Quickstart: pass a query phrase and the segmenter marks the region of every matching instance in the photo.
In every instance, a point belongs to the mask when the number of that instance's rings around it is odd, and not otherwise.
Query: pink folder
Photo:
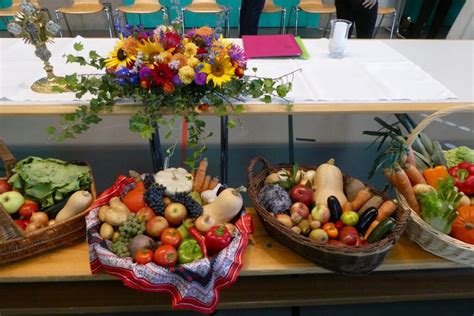
[[[301,56],[302,52],[295,39],[293,34],[285,34],[281,35],[247,35],[242,37],[244,49],[248,58],[258,58],[281,57],[294,57]]]

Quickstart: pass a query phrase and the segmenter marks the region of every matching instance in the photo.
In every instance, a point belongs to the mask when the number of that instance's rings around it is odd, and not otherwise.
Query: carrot
[[[416,199],[413,188],[407,175],[403,169],[398,166],[396,169],[389,171],[389,180],[394,187],[404,196],[408,204],[416,213],[420,214],[419,204]]]
[[[377,219],[373,221],[366,232],[364,236],[364,240],[368,240],[367,239],[370,235],[370,234],[380,222]]]
[[[206,175],[205,178],[204,182],[201,188],[201,192],[207,190],[208,190],[211,179],[211,176],[210,175]]]
[[[437,167],[425,169],[423,172],[423,175],[426,180],[426,183],[430,185],[436,189],[438,188],[438,181],[446,178],[450,176],[445,166],[435,166]]]
[[[208,165],[208,163],[207,158],[204,158],[204,159],[200,161],[198,168],[195,175],[194,182],[193,191],[195,191],[200,192],[205,180],[206,173]]]
[[[209,187],[210,190],[214,189],[219,183],[219,178],[217,177],[213,177],[210,182]]]
[[[345,212],[351,211],[353,210],[352,205],[353,204],[349,201],[347,201],[343,206],[342,210],[343,214]]]
[[[376,219],[377,221],[381,222],[393,214],[397,208],[397,204],[394,201],[390,200],[386,200],[378,209],[378,215]]]
[[[373,194],[367,189],[363,189],[358,192],[357,193],[354,199],[351,203],[352,205],[352,209],[355,211],[359,210],[362,206],[363,205],[371,198]]]
[[[413,187],[414,186],[418,184],[426,184],[426,182],[422,174],[415,165],[409,164],[405,164],[404,169]]]

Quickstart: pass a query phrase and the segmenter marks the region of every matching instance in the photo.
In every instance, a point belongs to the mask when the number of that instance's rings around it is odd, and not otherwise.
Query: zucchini
[[[342,214],[342,208],[336,196],[329,196],[327,200],[327,204],[331,214],[331,221],[334,223],[339,220]]]
[[[391,217],[389,217],[383,221],[375,227],[366,240],[370,243],[374,243],[379,241],[386,237],[396,226],[396,220]]]
[[[368,229],[373,221],[377,218],[378,214],[377,208],[371,207],[370,208],[366,210],[360,218],[356,226],[357,231],[362,235],[366,234],[365,233]]]

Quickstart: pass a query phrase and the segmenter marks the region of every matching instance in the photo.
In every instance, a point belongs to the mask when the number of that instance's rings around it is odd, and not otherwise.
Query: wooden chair
[[[379,7],[378,10],[378,15],[382,15],[382,16],[378,25],[376,29],[375,30],[373,37],[375,38],[377,34],[379,29],[381,26],[385,16],[391,14],[393,15],[393,20],[390,33],[390,39],[394,38],[393,37],[394,32],[396,24],[397,16],[397,12],[396,8],[392,7]]]
[[[230,11],[229,7],[225,6],[219,5],[216,0],[193,0],[191,4],[182,8],[182,19],[183,33],[185,30],[185,12],[187,11],[192,13],[201,14],[223,14],[225,23],[224,27],[226,35],[230,33]]]
[[[293,11],[295,12],[295,28],[294,26],[295,34],[297,37],[299,12],[302,11],[309,14],[329,14],[328,20],[326,26],[323,36],[326,36],[329,26],[330,19],[333,14],[336,14],[336,7],[333,5],[328,5],[324,4],[322,0],[301,0],[299,4],[295,6],[293,6],[290,12],[289,22],[291,22]]]
[[[55,11],[58,24],[59,24],[60,14],[61,13],[64,19],[70,35],[72,38],[72,32],[69,23],[67,19],[66,14],[77,15],[92,14],[97,13],[104,12],[107,20],[109,32],[110,37],[113,38],[111,14],[111,9],[110,4],[101,4],[99,0],[73,0],[73,5],[66,7],[60,7]],[[62,31],[60,34],[62,38]]]
[[[162,5],[159,0],[135,0],[133,4],[125,6],[119,6],[116,10],[118,16],[119,12],[123,14],[126,21],[126,14],[138,14],[140,24],[142,24],[141,18],[141,14],[149,14],[158,12],[162,12],[163,17],[168,16],[168,11],[166,7]],[[128,20],[127,23],[128,25]]]
[[[280,27],[280,33],[283,34],[285,33],[285,29],[286,21],[285,22],[286,16],[286,8],[284,7],[275,5],[274,0],[266,0],[265,3],[262,13],[268,13],[270,14],[279,13],[281,14]]]

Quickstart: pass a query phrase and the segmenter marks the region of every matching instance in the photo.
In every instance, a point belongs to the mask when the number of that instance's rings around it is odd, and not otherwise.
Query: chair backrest
[[[156,4],[161,5],[159,0],[135,0],[134,3],[135,4]]]
[[[19,6],[21,4],[22,0],[12,0],[12,3],[10,7]],[[31,3],[36,6],[39,6],[39,0],[30,0]]]
[[[73,0],[73,4],[89,3],[92,4],[100,4],[100,1],[98,0]]]
[[[323,4],[323,0],[300,0],[300,3],[308,3],[319,4]]]
[[[217,1],[215,0],[193,0],[192,3],[192,4],[203,3],[208,3],[215,4],[213,3],[217,4]]]

